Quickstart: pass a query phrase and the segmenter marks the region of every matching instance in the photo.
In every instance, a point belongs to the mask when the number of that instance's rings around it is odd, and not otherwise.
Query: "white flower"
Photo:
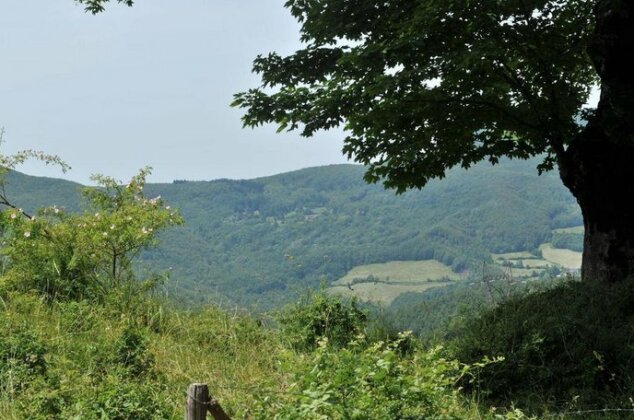
[[[105,238],[106,236],[107,238],[108,234],[107,232],[103,232],[102,234]]]
[[[17,218],[17,214],[15,213],[11,213],[10,219],[11,217],[11,219],[15,219]]]
[[[27,231],[24,232],[24,237],[27,238],[29,238],[31,236],[31,232]]]
[[[110,227],[110,230],[114,230],[115,229],[115,225],[113,223]]]

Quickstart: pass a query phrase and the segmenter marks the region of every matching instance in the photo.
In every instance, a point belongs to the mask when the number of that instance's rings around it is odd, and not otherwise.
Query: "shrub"
[[[47,348],[39,339],[36,333],[32,331],[26,326],[22,326],[15,328],[5,324],[0,332],[0,393],[5,393],[10,396],[18,393],[25,388],[32,382],[34,378],[43,376],[47,370],[47,364],[45,358]]]
[[[125,369],[126,373],[134,377],[138,377],[151,372],[154,364],[154,357],[147,349],[148,338],[135,328],[129,327],[123,331],[116,344],[116,348],[114,361]]]
[[[488,366],[480,373],[477,384],[485,398],[497,404],[515,400],[535,407],[547,402],[551,407],[563,406],[573,400],[578,406],[600,407],[606,402],[625,397],[633,390],[634,364],[632,353],[634,344],[634,282],[605,286],[569,281],[551,289],[512,298],[492,309],[486,309],[479,315],[466,320],[455,332],[458,338],[452,343],[457,357],[467,363],[479,360],[485,356],[504,356],[505,362]]]
[[[343,347],[365,329],[367,316],[359,307],[355,299],[345,301],[342,297],[326,294],[325,289],[306,296],[297,303],[290,306],[278,314],[277,320],[279,321],[284,336],[294,349],[309,351],[315,348],[320,340],[327,338],[329,344],[338,347]]]
[[[370,344],[362,337],[358,337],[346,346],[338,349],[328,345],[328,339],[323,339],[315,351],[307,356],[306,363],[295,367],[295,381],[283,398],[276,394],[268,395],[258,403],[259,415],[263,418],[288,419],[424,419],[428,418],[459,419],[470,418],[477,413],[471,413],[468,405],[462,398],[455,384],[459,378],[469,374],[470,367],[444,357],[440,347],[426,351],[418,349],[409,356],[403,356],[399,349],[401,340],[409,341],[409,334],[402,334],[399,339],[391,343],[378,342]]]
[[[73,409],[77,418],[90,419],[126,420],[130,419],[141,420],[161,420],[173,418],[173,412],[169,406],[165,390],[155,384],[144,384],[137,382],[130,382],[117,377],[111,377],[98,388],[92,398],[79,401]]]
[[[156,284],[160,277],[150,275],[150,281],[138,283],[132,266],[133,259],[143,250],[156,244],[156,234],[167,227],[182,223],[180,216],[162,203],[160,197],[148,199],[143,194],[146,176],[150,173],[148,169],[143,169],[124,186],[110,177],[96,176],[92,179],[99,184],[99,188],[86,188],[84,192],[88,207],[84,214],[68,214],[56,207],[41,210],[36,217],[31,217],[17,209],[12,208],[0,213],[0,226],[6,233],[6,244],[3,250],[7,257],[8,267],[0,283],[3,288],[24,291],[33,290],[51,300],[67,299],[76,300],[86,299],[103,300],[116,289],[124,290],[124,303]]]

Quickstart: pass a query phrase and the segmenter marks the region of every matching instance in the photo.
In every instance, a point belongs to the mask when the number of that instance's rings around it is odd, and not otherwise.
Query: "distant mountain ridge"
[[[435,259],[459,271],[468,270],[490,258],[490,253],[533,250],[551,238],[552,229],[581,225],[581,215],[574,199],[561,183],[556,173],[536,175],[537,160],[506,161],[497,165],[479,164],[468,170],[456,169],[449,171],[445,179],[431,182],[422,191],[412,191],[399,195],[378,185],[368,185],[362,179],[364,168],[358,165],[336,165],[312,168],[251,180],[177,181],[170,184],[147,184],[147,196],[161,195],[171,206],[179,208],[187,224],[163,234],[161,248],[143,255],[144,263],[159,269],[171,269],[170,288],[193,302],[206,300],[210,296],[243,305],[267,309],[290,300],[305,288],[335,281],[356,265],[389,261]],[[52,204],[65,205],[71,210],[79,209],[78,184],[57,179],[34,177],[12,172],[7,181],[7,192],[14,201],[26,209]]]

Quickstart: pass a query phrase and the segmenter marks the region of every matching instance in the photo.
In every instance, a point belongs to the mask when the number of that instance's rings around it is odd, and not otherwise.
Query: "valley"
[[[536,279],[558,271],[547,268],[560,267],[559,272],[577,269],[578,253],[573,252],[580,237],[581,216],[575,202],[554,173],[537,176],[535,169],[538,159],[523,161],[504,161],[494,166],[482,162],[469,170],[455,169],[442,181],[432,182],[421,191],[411,191],[398,196],[379,185],[367,185],[362,178],[364,168],[357,165],[337,165],[307,169],[254,180],[176,181],[170,184],[147,184],[147,196],[160,196],[183,215],[186,224],[162,233],[160,248],[143,254],[138,270],[151,267],[170,274],[165,286],[170,295],[190,306],[210,302],[237,305],[259,311],[277,308],[325,282],[332,291],[387,305],[402,293],[421,292],[462,281],[478,281],[483,262],[499,274],[511,269],[514,277]],[[30,211],[42,206],[55,204],[74,212],[81,208],[77,184],[57,179],[32,177],[12,172],[7,179],[7,190],[14,201]]]

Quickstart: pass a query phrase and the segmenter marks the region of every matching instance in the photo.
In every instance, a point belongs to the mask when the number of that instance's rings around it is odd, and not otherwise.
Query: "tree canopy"
[[[399,0],[380,2],[364,0],[289,0],[286,5],[301,24],[302,49],[287,57],[272,53],[255,59],[254,71],[262,76],[262,87],[236,95],[234,105],[248,109],[243,122],[248,126],[274,122],[282,129],[298,129],[307,137],[318,130],[343,125],[347,133],[344,149],[348,156],[370,167],[365,178],[373,182],[386,177],[385,185],[402,190],[411,187],[421,187],[431,178],[442,177],[447,169],[456,165],[468,166],[487,158],[495,162],[502,156],[524,158],[545,152],[547,156],[540,169],[552,169],[556,156],[581,130],[582,107],[598,79],[586,48],[593,32],[593,1],[581,0],[566,1],[526,0],[496,1],[437,0],[423,1]]]

